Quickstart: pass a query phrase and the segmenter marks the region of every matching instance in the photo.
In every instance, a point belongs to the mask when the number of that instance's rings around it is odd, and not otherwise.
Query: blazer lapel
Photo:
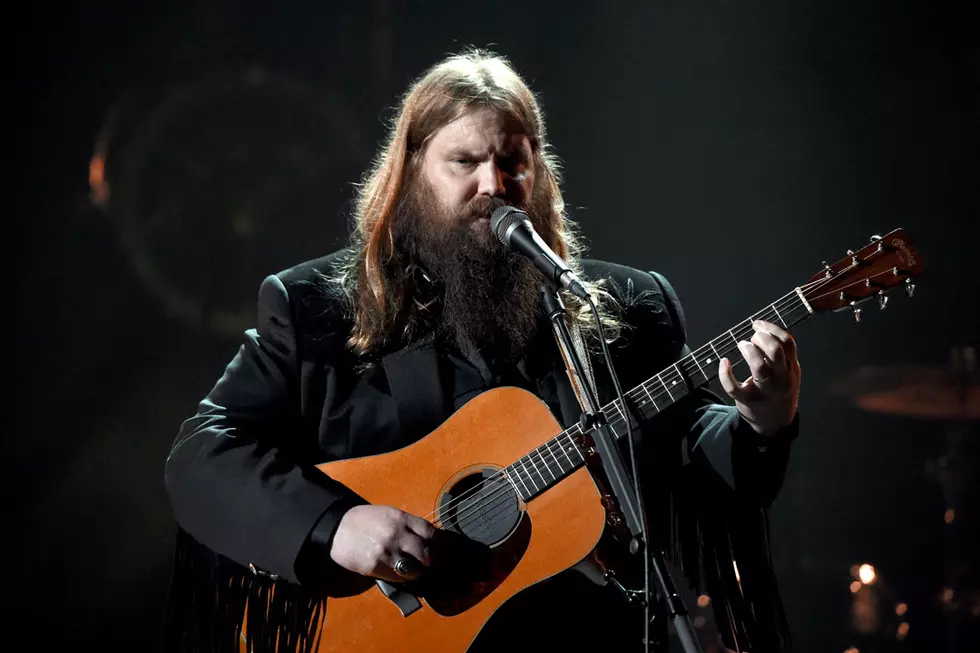
[[[391,396],[397,407],[400,430],[408,442],[412,442],[428,434],[441,424],[452,412],[447,410],[445,394],[439,368],[439,358],[434,344],[430,342],[408,347],[383,357],[382,362],[388,382]]]

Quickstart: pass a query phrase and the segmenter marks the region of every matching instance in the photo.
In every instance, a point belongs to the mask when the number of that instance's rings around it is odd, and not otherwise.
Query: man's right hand
[[[360,505],[352,508],[344,514],[335,532],[330,551],[330,556],[336,564],[354,573],[395,582],[401,582],[417,579],[417,573],[404,575],[397,574],[393,569],[398,559],[407,558],[417,571],[430,566],[432,543],[437,528],[425,520],[390,506],[376,505]]]

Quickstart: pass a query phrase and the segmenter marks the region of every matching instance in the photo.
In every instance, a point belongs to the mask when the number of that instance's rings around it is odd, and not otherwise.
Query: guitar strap
[[[553,328],[554,334],[563,358],[570,383],[580,405],[596,411],[599,406],[590,406],[587,396],[583,390],[583,381],[576,372],[569,353],[564,345],[563,339],[558,336],[557,328]],[[579,325],[573,322],[569,327],[570,340],[578,355],[593,391],[592,394],[600,401],[597,387],[592,369],[591,360],[583,339]],[[608,582],[603,569],[591,554],[576,564],[571,568],[582,574],[593,583],[599,586],[606,586]]]
[[[574,392],[581,406],[586,407],[592,411],[598,410],[598,406],[590,406],[582,385],[583,381],[576,372],[571,357],[557,331],[554,326],[554,335],[563,359],[568,377]],[[588,378],[587,380],[591,387],[593,396],[598,397],[599,395],[592,369],[591,361],[578,324],[574,322],[568,326],[570,338]]]

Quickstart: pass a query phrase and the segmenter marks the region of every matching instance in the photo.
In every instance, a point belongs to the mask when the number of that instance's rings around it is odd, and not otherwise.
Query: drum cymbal
[[[837,394],[849,397],[856,406],[869,412],[934,419],[980,419],[980,383],[974,374],[970,378],[943,367],[906,365],[902,366],[864,366],[832,386],[832,390]]]

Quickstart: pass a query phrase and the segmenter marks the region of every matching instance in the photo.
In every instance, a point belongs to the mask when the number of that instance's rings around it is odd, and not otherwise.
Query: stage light
[[[952,524],[955,519],[955,509],[946,509],[944,516],[944,520],[946,524]]]
[[[908,608],[907,604],[903,603],[896,604],[895,611],[896,615],[901,616],[906,614]]]
[[[843,652],[846,653],[860,653],[858,648],[856,647],[850,647]]]
[[[708,606],[710,603],[710,598],[707,594],[703,594],[698,597],[697,602],[698,606],[703,608]]]
[[[859,576],[862,583],[869,585],[875,581],[876,577],[876,573],[874,568],[872,565],[865,563],[860,566],[859,571]]]
[[[904,639],[908,634],[910,627],[907,622],[902,622],[899,626],[897,632],[897,638],[900,640]]]
[[[860,581],[853,581],[850,585],[850,591],[853,593],[857,593],[860,589],[862,585]]]

